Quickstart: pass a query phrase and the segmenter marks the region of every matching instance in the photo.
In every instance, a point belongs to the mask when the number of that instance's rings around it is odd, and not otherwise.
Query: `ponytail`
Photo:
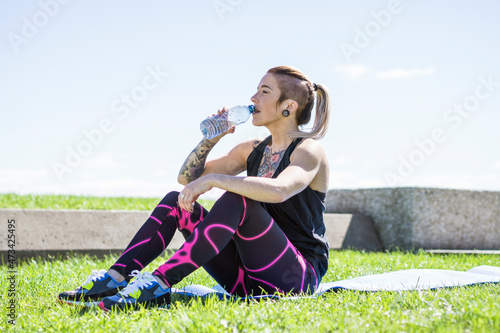
[[[299,131],[290,133],[289,138],[311,138],[317,140],[323,138],[326,133],[330,116],[330,99],[327,87],[320,84],[315,84],[310,81],[303,72],[295,68],[288,66],[279,66],[271,69],[267,72],[276,76],[281,95],[278,101],[278,104],[287,99],[294,99],[299,105],[296,114],[296,118],[298,126],[307,124],[310,121],[316,93],[316,112],[313,127],[310,132]]]
[[[316,112],[313,126],[310,132],[305,132],[299,131],[298,133],[294,133],[292,137],[296,137],[311,138],[317,140],[322,139],[325,135],[328,128],[329,121],[330,117],[330,99],[328,90],[326,86],[320,84],[316,84],[317,91],[316,92]]]

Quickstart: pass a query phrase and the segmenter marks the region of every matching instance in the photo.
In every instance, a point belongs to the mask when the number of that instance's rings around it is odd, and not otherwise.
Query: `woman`
[[[271,68],[260,81],[256,94],[250,98],[256,108],[251,118],[254,126],[266,126],[271,135],[264,140],[240,143],[224,156],[207,162],[207,156],[216,143],[226,134],[234,132],[234,128],[211,140],[203,139],[189,155],[180,170],[178,181],[186,187],[180,192],[170,192],[158,205],[114,265],[108,270],[94,271],[84,284],[73,291],[61,293],[58,300],[65,303],[98,302],[103,310],[119,309],[144,304],[162,305],[170,303],[170,288],[199,267],[203,267],[228,293],[241,296],[275,293],[313,293],[328,268],[328,246],[323,219],[324,206],[329,177],[329,167],[325,152],[316,139],[322,138],[326,132],[330,110],[330,102],[326,87],[313,83],[299,70],[286,66]],[[167,261],[151,274],[139,272],[162,253],[172,238],[177,228],[186,239],[184,245]],[[197,201],[198,197],[214,187],[226,190],[208,213]],[[298,127],[309,122],[316,98],[316,114],[312,132],[301,132]],[[248,177],[235,176],[246,170]]]

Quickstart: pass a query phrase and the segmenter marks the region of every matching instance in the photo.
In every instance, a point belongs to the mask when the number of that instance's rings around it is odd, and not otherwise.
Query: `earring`
[[[290,114],[289,110],[287,110],[285,109],[282,113],[282,114],[284,117],[288,117]]]

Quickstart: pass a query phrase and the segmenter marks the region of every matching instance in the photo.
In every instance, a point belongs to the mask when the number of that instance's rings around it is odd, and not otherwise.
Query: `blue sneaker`
[[[97,305],[103,297],[114,295],[122,289],[127,286],[127,282],[125,281],[118,283],[112,277],[108,275],[106,270],[93,270],[91,274],[82,285],[73,291],[63,292],[58,295],[58,302],[74,305],[83,305],[88,307],[90,306]]]
[[[171,288],[164,289],[160,286],[155,277],[149,273],[141,273],[137,270],[134,270],[130,276],[137,278],[120,292],[113,296],[104,298],[99,304],[100,308],[105,311],[131,309],[136,308],[141,305],[148,306],[158,306],[170,304]]]

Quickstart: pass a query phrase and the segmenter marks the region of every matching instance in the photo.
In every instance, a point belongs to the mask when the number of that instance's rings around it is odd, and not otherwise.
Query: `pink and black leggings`
[[[126,277],[134,270],[141,270],[161,254],[171,240],[176,230],[180,230],[186,240],[182,247],[167,261],[153,273],[164,281],[167,285],[172,286],[201,266],[229,293],[240,296],[268,294],[272,294],[277,291],[284,293],[313,293],[319,283],[314,269],[289,240],[267,212],[258,202],[227,191],[214,205],[209,213],[199,203],[195,203],[193,214],[180,209],[177,200],[179,192],[170,192],[160,202],[117,261],[111,268],[119,272]]]

